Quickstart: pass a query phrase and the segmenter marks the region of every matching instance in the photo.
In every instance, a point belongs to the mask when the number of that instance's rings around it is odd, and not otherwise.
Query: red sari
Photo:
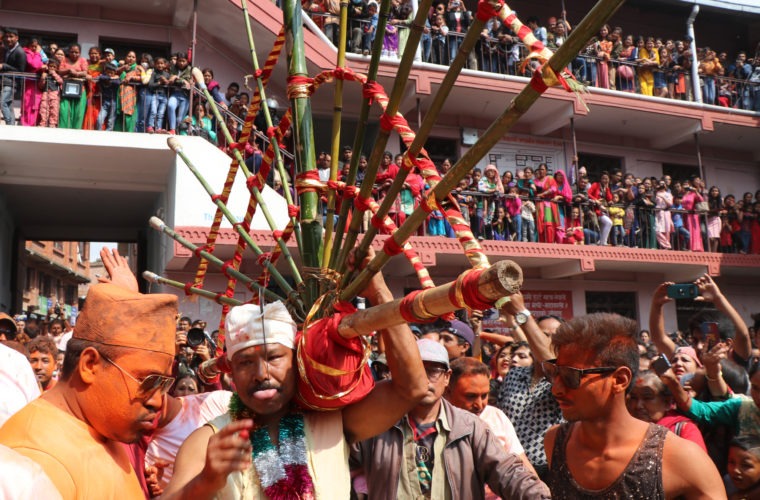
[[[92,78],[86,81],[87,95],[87,106],[82,127],[83,130],[93,130],[96,128],[97,120],[101,105],[101,98],[99,89],[97,85],[97,78],[101,73],[101,64],[99,62],[94,64],[88,64],[87,75]]]
[[[554,243],[556,234],[560,221],[558,209],[556,203],[549,201],[536,201],[536,217],[538,240],[539,242]],[[553,177],[547,175],[542,180],[536,179],[534,181],[540,192],[537,196],[542,200],[551,200],[558,192],[558,188],[556,182]]]

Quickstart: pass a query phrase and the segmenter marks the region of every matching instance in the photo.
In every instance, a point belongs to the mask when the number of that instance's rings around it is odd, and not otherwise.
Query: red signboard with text
[[[572,291],[537,291],[523,290],[522,292],[526,308],[531,311],[533,317],[537,319],[542,316],[549,315],[554,315],[565,319],[569,319],[573,316],[572,297]],[[499,320],[497,310],[491,309],[487,311],[484,311],[483,328],[494,332],[504,334],[508,333],[508,329]]]

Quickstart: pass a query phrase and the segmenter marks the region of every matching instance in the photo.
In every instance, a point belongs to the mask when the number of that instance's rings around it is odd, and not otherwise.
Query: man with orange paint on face
[[[543,373],[552,384],[552,391],[567,422],[550,428],[545,437],[545,446],[550,472],[548,483],[554,499],[599,498],[655,499],[682,497],[692,499],[725,499],[726,495],[719,473],[706,453],[696,444],[677,436],[664,427],[637,419],[626,408],[626,396],[638,371],[638,351],[635,337],[638,327],[634,321],[615,314],[597,313],[574,318],[561,325],[551,341],[557,359],[542,362]]]
[[[99,498],[140,498],[144,496],[122,443],[134,443],[153,428],[165,393],[173,382],[170,373],[174,352],[174,337],[177,300],[176,296],[160,294],[142,295],[112,284],[102,284],[91,287],[67,350],[60,380],[57,385],[19,411],[0,428],[0,443],[37,462],[51,479],[64,499]]]

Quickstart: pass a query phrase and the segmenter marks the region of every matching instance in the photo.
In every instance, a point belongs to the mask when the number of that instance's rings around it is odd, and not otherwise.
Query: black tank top
[[[665,438],[668,430],[651,422],[644,438],[622,474],[609,486],[602,490],[589,490],[579,485],[574,479],[567,465],[566,451],[567,443],[571,433],[573,423],[566,423],[559,426],[554,446],[548,483],[553,499],[563,499],[572,500],[593,498],[598,499],[634,499],[649,500],[666,499],[662,481],[662,455]]]

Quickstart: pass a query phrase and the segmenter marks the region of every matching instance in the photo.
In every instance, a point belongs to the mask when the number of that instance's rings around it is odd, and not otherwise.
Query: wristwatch
[[[517,324],[521,326],[527,323],[528,319],[530,318],[532,314],[531,311],[526,308],[521,311],[517,312],[515,315],[515,320]]]

